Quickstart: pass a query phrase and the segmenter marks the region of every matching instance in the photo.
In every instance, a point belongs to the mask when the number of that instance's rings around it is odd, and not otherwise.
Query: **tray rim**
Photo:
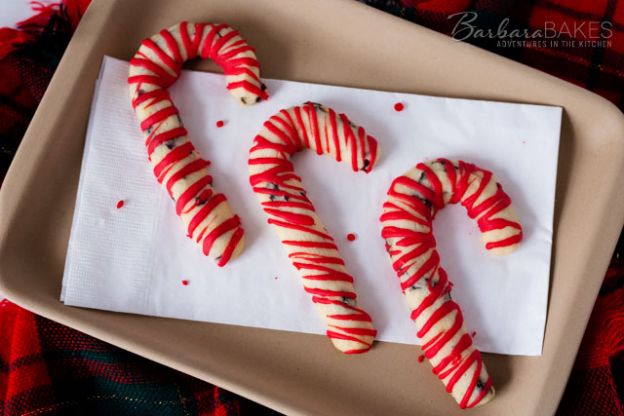
[[[5,273],[3,262],[0,258],[0,291],[10,300],[47,318],[51,319],[158,362],[218,385],[278,410],[298,414],[302,409],[280,402],[230,381],[226,378],[196,370],[187,364],[172,359],[159,351],[150,351],[149,347],[136,340],[130,340],[102,330],[99,326],[91,324],[84,317],[66,316],[67,309],[59,310],[43,308],[41,300],[20,293],[19,287],[12,287],[8,281],[4,279]],[[38,146],[37,137],[42,127],[40,122],[41,114],[52,107],[63,108],[72,94],[66,93],[62,102],[49,103],[51,93],[57,86],[56,80],[61,74],[70,70],[67,58],[94,28],[90,26],[96,12],[112,14],[116,5],[123,0],[106,1],[100,0],[94,2],[83,18],[64,55],[36,112],[6,177],[0,193],[0,210],[10,213],[0,217],[0,254],[10,242],[5,238],[12,219],[16,216],[17,205],[10,196],[11,190],[29,182],[27,178],[20,178],[16,171],[24,164],[28,164],[45,156],[45,146]],[[434,31],[385,13],[368,6],[347,0],[339,0],[342,7],[358,7],[367,9],[369,13],[407,27],[414,28],[447,43],[455,43],[457,47],[470,49],[473,53],[482,54],[483,59],[497,60],[511,67],[522,68],[526,72],[560,86],[562,90],[573,91],[595,107],[600,107],[605,117],[619,123],[619,130],[613,133],[620,141],[624,140],[624,116],[616,106],[602,97],[568,82],[525,65],[465,43],[460,44],[447,37]],[[581,336],[574,340],[574,344],[579,345],[593,305],[593,301],[583,313]],[[597,279],[593,286],[588,286],[591,298],[595,300],[602,281]],[[561,387],[554,405],[555,410],[565,387],[565,382]],[[573,359],[563,371],[567,379],[573,365]],[[105,26],[106,18],[99,18],[100,31]],[[83,73],[86,64],[78,68],[74,68],[73,72]],[[624,215],[618,221],[618,230],[624,223]],[[611,237],[608,246],[614,246],[617,239]],[[98,39],[87,39],[92,48]],[[73,89],[79,88],[81,84],[77,81],[72,85]],[[53,125],[61,123],[60,117],[55,117]],[[462,98],[480,98],[478,97],[458,97]],[[552,266],[555,261],[553,252]],[[619,172],[624,172],[623,166]]]

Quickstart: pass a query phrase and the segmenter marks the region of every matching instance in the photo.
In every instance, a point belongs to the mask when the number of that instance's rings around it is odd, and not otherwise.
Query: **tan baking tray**
[[[418,347],[380,343],[367,355],[351,357],[337,353],[325,337],[240,327],[137,316],[66,307],[58,299],[78,180],[90,103],[103,54],[129,60],[141,39],[181,20],[228,22],[239,29],[257,50],[265,77],[445,96],[557,105],[564,107],[556,202],[553,269],[543,357],[512,357],[488,354],[484,357],[497,385],[497,398],[487,406],[463,412],[482,415],[546,415],[554,412],[562,393],[604,273],[624,219],[624,194],[618,188],[624,175],[624,120],[617,108],[600,97],[545,74],[348,0],[220,0],[204,1],[134,0],[97,0],[89,9],[78,29],[29,128],[0,193],[0,293],[32,311],[159,362],[221,386],[288,414],[454,415],[462,413],[432,373],[429,365],[417,363]],[[204,62],[194,67],[215,69]]]

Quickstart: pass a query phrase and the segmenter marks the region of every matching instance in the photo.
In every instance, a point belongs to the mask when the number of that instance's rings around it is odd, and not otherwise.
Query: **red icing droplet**
[[[124,205],[124,200],[119,200],[116,205],[116,208],[119,209],[123,207]]]
[[[425,357],[425,356],[421,354],[418,358],[418,362],[422,363],[424,361]]]
[[[471,334],[472,337],[475,337],[477,333],[475,332],[477,331],[473,331]]]
[[[182,280],[181,284],[182,283],[185,287],[186,286],[189,284],[189,280]]]
[[[398,102],[394,104],[394,110],[398,112],[400,112],[404,110],[405,106],[403,103],[399,102]]]
[[[222,120],[218,120],[216,123],[216,127],[219,128],[223,127],[225,124],[226,123]]]
[[[349,233],[347,236],[347,240],[350,241],[355,241],[357,237],[356,236],[354,233]]]

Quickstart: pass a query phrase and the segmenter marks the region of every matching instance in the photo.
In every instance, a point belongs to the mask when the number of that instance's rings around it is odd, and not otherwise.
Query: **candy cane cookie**
[[[469,408],[486,403],[494,397],[495,392],[480,353],[473,345],[472,337],[463,326],[463,318],[460,308],[451,298],[451,283],[441,265],[432,230],[432,223],[437,211],[449,203],[461,203],[466,209],[470,218],[476,219],[486,251],[496,254],[507,254],[514,250],[522,239],[522,229],[511,204],[511,200],[490,172],[463,161],[454,162],[444,159],[439,159],[426,163],[420,163],[403,175],[396,178],[391,184],[381,217],[383,237],[395,271],[401,282],[401,287],[411,311],[411,317],[415,322],[418,329],[417,336],[422,339],[422,349],[433,367],[433,371],[445,385],[447,390],[459,404],[461,408]]]
[[[220,267],[240,254],[244,246],[243,233],[239,217],[232,212],[225,196],[214,189],[212,177],[208,173],[209,161],[202,159],[189,138],[167,89],[178,78],[183,63],[196,57],[210,58],[223,68],[230,93],[243,104],[252,104],[268,98],[265,86],[259,79],[259,65],[254,51],[236,30],[225,24],[213,24],[181,22],[143,41],[139,49],[130,62],[128,81],[132,103],[142,130],[147,136],[145,144],[156,178],[165,188],[175,203],[176,212],[186,225],[188,236],[202,246],[204,254],[215,259]]]
[[[273,224],[293,264],[303,279],[304,290],[312,296],[312,300],[327,323],[327,335],[338,350],[349,354],[369,351],[376,333],[369,314],[357,305],[352,276],[348,274],[335,242],[317,214],[303,187],[300,177],[296,175],[290,157],[307,147],[319,154],[328,154],[337,160],[349,163],[354,171],[370,172],[378,157],[376,140],[367,134],[364,129],[351,123],[347,117],[319,104],[309,103],[282,110],[266,121],[261,131],[255,138],[249,156],[250,182],[268,218],[268,223]]]

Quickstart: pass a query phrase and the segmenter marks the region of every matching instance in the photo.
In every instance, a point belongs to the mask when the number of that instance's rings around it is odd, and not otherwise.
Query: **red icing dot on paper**
[[[421,354],[418,358],[418,362],[422,363],[424,361],[425,357],[425,356]]]
[[[123,207],[124,205],[124,200],[119,200],[116,205],[116,208],[119,209]]]
[[[216,127],[219,128],[223,127],[225,124],[226,123],[222,120],[218,120],[216,123]]]
[[[357,237],[354,233],[350,233],[348,234],[347,235],[347,240],[350,241],[355,241]]]
[[[189,280],[183,280],[181,281],[182,285],[187,286],[189,285]]]
[[[398,112],[400,112],[404,110],[405,106],[403,103],[399,102],[398,102],[394,104],[394,110]]]
[[[477,333],[475,332],[477,331],[473,331],[471,334],[472,337],[475,337]]]

